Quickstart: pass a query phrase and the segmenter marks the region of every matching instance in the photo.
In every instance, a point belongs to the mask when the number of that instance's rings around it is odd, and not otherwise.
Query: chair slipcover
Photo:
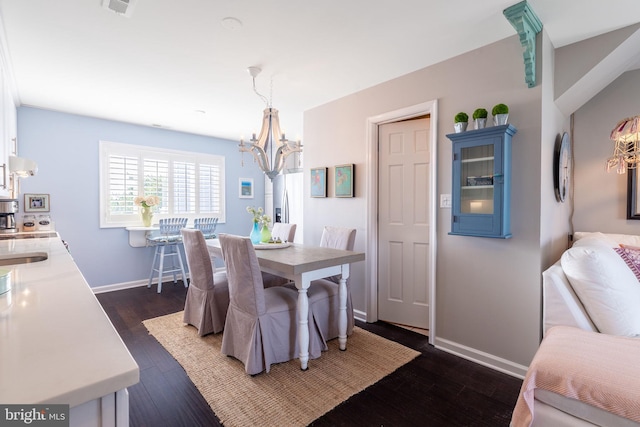
[[[281,241],[286,242],[293,242],[296,230],[296,224],[281,223],[275,222],[271,233],[273,239],[280,238]],[[288,279],[269,273],[263,272],[262,274],[264,286],[266,288],[285,285],[290,282]]]
[[[190,277],[190,282],[186,297],[183,322],[197,327],[200,337],[207,334],[221,332],[224,328],[227,311],[229,304],[229,293],[226,272],[214,273],[203,233],[199,230],[193,229],[183,229],[181,230]]]
[[[330,314],[339,312],[339,287],[340,275],[324,279],[320,279],[312,281],[308,292],[310,310],[314,321],[321,331],[323,339],[327,341],[338,337],[339,331],[338,316]],[[320,246],[336,249],[347,250],[353,250],[357,230],[348,228],[325,226],[323,232],[321,239]],[[349,284],[347,280],[347,335],[351,335],[355,324],[353,310],[353,306]],[[291,284],[285,286],[291,288]]]
[[[299,356],[298,343],[297,292],[284,286],[264,289],[260,269],[254,248],[249,238],[224,234],[219,235],[224,261],[226,262],[230,296],[230,303],[227,315],[221,350],[223,354],[234,357],[244,363],[246,372],[252,376],[265,370],[269,373],[271,364],[289,361]],[[327,349],[319,331],[312,322],[309,322],[309,359],[319,358],[322,350]]]
[[[283,241],[289,242],[293,242],[295,237],[296,230],[297,224],[282,223],[276,222],[273,226],[271,233],[274,239],[279,238]]]

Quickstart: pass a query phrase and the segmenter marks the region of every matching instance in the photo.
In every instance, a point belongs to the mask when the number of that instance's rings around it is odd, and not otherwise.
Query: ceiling
[[[289,137],[302,136],[303,111],[516,34],[501,12],[518,1],[486,0],[427,1],[423,0],[326,0],[315,2],[288,0],[132,0],[129,18],[102,7],[102,0],[0,0],[4,41],[20,104],[60,111],[235,140],[259,130],[264,103],[253,91],[249,65],[263,68],[256,80],[257,90],[279,110],[281,125]],[[528,0],[531,7],[540,18],[555,48],[640,22],[637,0],[611,0],[604,2],[577,0]],[[235,18],[234,25],[225,24],[224,18]]]

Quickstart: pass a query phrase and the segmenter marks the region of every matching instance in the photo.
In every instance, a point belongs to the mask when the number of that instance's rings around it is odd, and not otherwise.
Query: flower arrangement
[[[246,207],[247,212],[253,215],[253,219],[254,223],[258,223],[262,227],[267,226],[271,223],[271,218],[269,215],[265,215],[262,207],[254,208],[256,207],[248,206]]]
[[[159,197],[154,195],[149,195],[151,196],[137,196],[134,200],[135,205],[140,206],[144,208],[149,208],[153,206],[157,205],[161,202]]]

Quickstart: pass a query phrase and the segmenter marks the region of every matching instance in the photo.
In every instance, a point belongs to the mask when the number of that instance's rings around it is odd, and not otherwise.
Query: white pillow
[[[618,247],[618,242],[612,238],[610,236],[600,232],[576,232],[574,235],[574,242],[572,247],[585,246],[604,246],[612,248],[614,247]]]
[[[565,274],[598,330],[602,333],[627,336],[640,336],[640,284],[631,270],[620,256],[611,248],[600,245],[571,247],[561,256],[561,264]]]

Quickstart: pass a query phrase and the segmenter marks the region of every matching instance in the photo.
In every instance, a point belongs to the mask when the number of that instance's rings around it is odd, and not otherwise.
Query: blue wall
[[[251,218],[245,209],[247,205],[264,206],[264,177],[247,154],[242,168],[236,141],[232,141],[57,112],[21,106],[18,110],[18,155],[34,160],[38,165],[38,175],[21,180],[19,198],[21,215],[23,211],[23,193],[50,194],[51,219],[60,235],[67,242],[77,265],[91,287],[143,280],[148,277],[153,256],[153,248],[133,248],[128,245],[128,232],[123,228],[99,229],[99,152],[98,145],[100,140],[221,155],[225,156],[226,178],[226,223],[218,225],[218,232],[246,235],[251,231]],[[238,181],[240,177],[254,179],[254,199],[238,199]]]

